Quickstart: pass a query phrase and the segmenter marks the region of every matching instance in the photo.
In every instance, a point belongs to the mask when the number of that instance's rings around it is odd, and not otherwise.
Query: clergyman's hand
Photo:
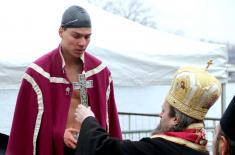
[[[75,149],[77,144],[77,139],[74,137],[78,137],[77,136],[75,136],[79,134],[79,130],[78,130],[74,128],[66,128],[64,134],[64,142],[67,147]]]
[[[76,110],[75,115],[76,115],[76,119],[81,125],[82,123],[87,117],[92,116],[94,117],[94,113],[90,110],[90,107],[85,107],[84,105],[80,104],[79,104]]]

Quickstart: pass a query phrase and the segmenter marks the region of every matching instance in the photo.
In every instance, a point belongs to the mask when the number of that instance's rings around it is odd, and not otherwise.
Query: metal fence
[[[159,114],[154,114],[138,113],[122,112],[118,112],[122,131],[123,139],[138,140],[139,140],[144,137],[148,137],[152,134],[151,133],[156,127],[159,124],[160,120]],[[214,137],[215,127],[219,121],[221,119],[217,118],[210,118],[206,117],[204,122],[205,124],[206,136],[208,140],[208,149],[211,150],[213,138]]]

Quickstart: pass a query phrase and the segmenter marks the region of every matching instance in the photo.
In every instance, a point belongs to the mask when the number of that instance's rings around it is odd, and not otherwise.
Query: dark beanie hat
[[[235,141],[235,95],[232,100],[224,113],[220,121],[221,128],[222,130],[228,138],[234,141]]]
[[[61,26],[61,27],[68,28],[75,28],[86,27],[90,28],[91,26],[91,22],[90,17],[86,10],[83,8],[79,6],[77,6],[73,5],[75,6],[70,6],[70,7],[66,9],[62,17]]]

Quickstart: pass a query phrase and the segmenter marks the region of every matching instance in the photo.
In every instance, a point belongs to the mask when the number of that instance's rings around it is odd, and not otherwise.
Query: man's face
[[[63,50],[64,54],[66,54],[73,57],[77,58],[81,56],[85,51],[90,41],[91,32],[91,28],[71,28],[63,29],[65,28],[60,28],[59,30],[59,34],[62,40],[61,41],[62,52]]]
[[[174,126],[174,124],[175,126],[177,122],[176,117],[170,117],[170,107],[169,103],[165,102],[164,103],[162,106],[162,110],[160,114],[160,123],[157,128],[155,133],[161,133],[169,131],[173,131],[172,130]]]

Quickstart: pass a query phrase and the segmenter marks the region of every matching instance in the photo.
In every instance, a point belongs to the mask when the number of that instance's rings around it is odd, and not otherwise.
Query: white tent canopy
[[[227,80],[226,66],[227,60],[227,52],[224,45],[206,43],[192,40],[166,33],[143,26],[118,16],[106,12],[100,9],[87,4],[79,2],[78,0],[64,1],[59,1],[55,4],[50,1],[44,1],[32,2],[27,0],[27,6],[22,6],[22,1],[17,5],[11,6],[12,9],[7,8],[7,4],[1,6],[0,18],[4,23],[1,28],[0,65],[0,89],[18,88],[23,73],[27,65],[41,55],[58,46],[60,39],[58,33],[61,17],[64,10],[69,6],[75,4],[79,4],[88,10],[91,16],[93,29],[93,33],[88,51],[92,53],[104,61],[109,67],[112,72],[116,86],[139,86],[150,85],[169,84],[175,70],[179,67],[185,65],[195,65],[204,68],[208,60],[213,59],[215,63],[211,66],[209,71],[223,82]],[[14,14],[5,13],[1,11],[14,10]]]

